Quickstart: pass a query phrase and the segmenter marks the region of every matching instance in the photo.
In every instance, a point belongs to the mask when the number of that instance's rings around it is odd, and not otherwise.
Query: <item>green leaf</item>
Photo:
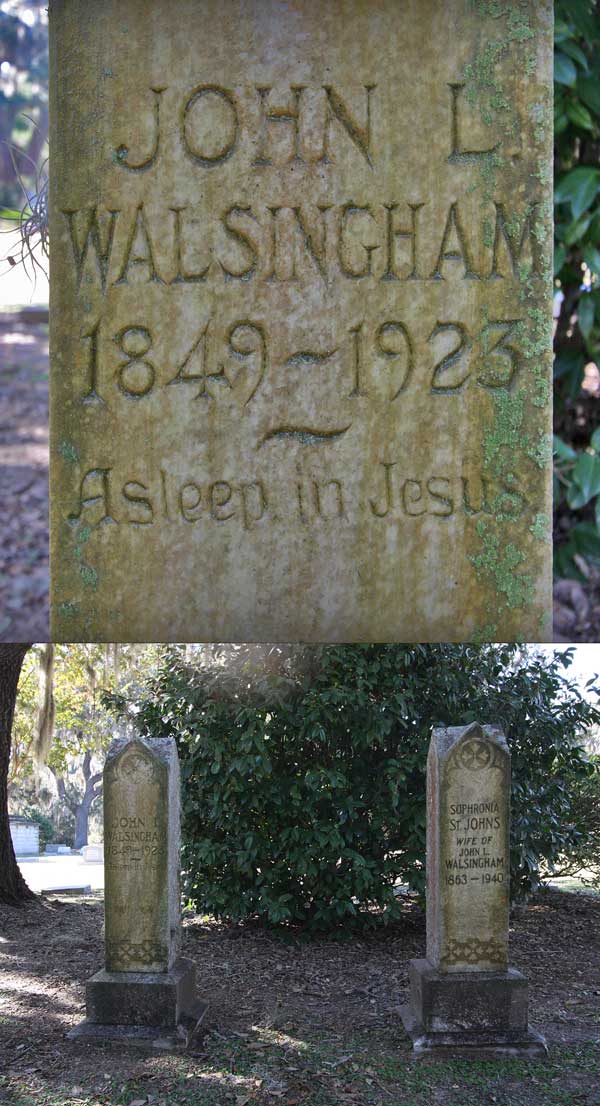
[[[579,456],[572,473],[572,484],[567,493],[567,502],[572,509],[578,509],[587,503],[600,492],[600,457],[586,452]]]
[[[593,274],[600,275],[600,250],[593,246],[585,246],[583,250],[583,257],[586,264]]]
[[[559,459],[565,461],[575,461],[578,456],[576,450],[572,448],[569,444],[565,442],[559,437],[555,435],[553,438],[553,454]]]
[[[575,84],[577,79],[577,70],[575,65],[571,58],[561,51],[556,51],[554,57],[554,81],[572,88]]]
[[[589,338],[594,324],[594,301],[590,293],[583,293],[579,300],[577,315],[579,328],[587,342]]]
[[[567,251],[564,245],[556,245],[554,251],[554,274],[556,277],[562,268],[567,256]]]
[[[590,444],[592,448],[598,453],[600,453],[600,427],[597,427],[594,431],[591,437]]]
[[[582,99],[595,115],[600,115],[600,84],[597,76],[589,76],[585,77],[580,75],[577,82],[577,91]]]
[[[581,351],[560,351],[555,358],[553,375],[555,380],[570,377],[578,392],[583,378],[583,373],[586,357]]]
[[[592,10],[592,6],[589,0],[567,0],[567,9],[565,14],[568,19],[569,25],[574,25],[577,30],[590,44],[599,37],[599,29],[597,17]]]
[[[592,218],[589,212],[573,220],[563,231],[563,237],[566,247],[580,242],[588,230]]]
[[[581,128],[591,131],[595,130],[595,125],[588,109],[581,103],[577,101],[570,101],[566,107],[566,112],[568,117],[573,124]]]
[[[554,27],[554,42],[557,44],[562,43],[567,40],[571,40],[573,32],[569,24],[565,21],[556,17]]]
[[[569,124],[568,118],[565,112],[555,114],[554,129],[555,135],[558,135],[564,132],[567,128]]]
[[[577,220],[591,205],[599,190],[600,184],[600,170],[592,167],[579,167],[570,171],[559,181],[555,190],[555,202],[570,202],[573,215]]]
[[[588,59],[579,45],[571,38],[570,38],[561,43],[562,51],[576,61],[585,71],[589,71],[589,64]]]
[[[595,564],[600,564],[600,534],[593,523],[580,523],[573,528],[573,543],[577,552],[583,556],[589,561]]]

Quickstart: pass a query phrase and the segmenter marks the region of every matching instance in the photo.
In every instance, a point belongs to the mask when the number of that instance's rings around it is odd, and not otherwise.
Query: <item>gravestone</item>
[[[510,751],[499,727],[474,725],[433,730],[427,765],[427,936],[426,959],[410,961],[410,1002],[400,1013],[418,1054],[437,1052],[444,1054],[536,1055],[546,1053],[544,1039],[528,1028],[528,987],[526,977],[508,966],[510,790]]]
[[[195,998],[195,965],[180,956],[181,935],[179,874],[180,824],[179,763],[173,738],[147,740],[137,737],[116,739],[110,747],[104,770],[105,916],[105,967],[88,981],[86,989],[87,1020],[71,1032],[70,1037],[127,1039],[164,1048],[187,1044],[207,1008]]]
[[[52,634],[54,640],[329,641],[548,640],[550,606],[550,501],[552,0],[526,0],[518,5],[452,0],[351,0],[341,4],[263,0],[54,0],[51,7],[52,477]]]

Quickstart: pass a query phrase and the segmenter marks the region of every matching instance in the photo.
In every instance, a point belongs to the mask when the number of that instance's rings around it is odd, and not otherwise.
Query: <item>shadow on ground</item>
[[[597,1106],[600,1067],[600,899],[565,892],[545,892],[515,915],[511,928],[511,961],[531,979],[531,1022],[546,1034],[551,1050],[548,1062],[414,1062],[397,1011],[406,994],[408,960],[424,951],[424,918],[416,903],[407,902],[403,918],[383,933],[343,939],[283,937],[252,927],[227,927],[205,918],[187,917],[184,928],[184,953],[196,961],[199,996],[211,1003],[204,1034],[185,1055],[148,1055],[131,1048],[68,1042],[63,1035],[84,1016],[84,981],[101,966],[102,898],[56,899],[17,910],[0,907],[0,1100],[15,1106],[154,1104],[158,1106],[332,1106],[344,1103],[354,1106],[523,1106]]]

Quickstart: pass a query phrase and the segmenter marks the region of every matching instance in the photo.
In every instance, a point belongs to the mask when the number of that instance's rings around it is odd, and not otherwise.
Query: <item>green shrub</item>
[[[326,646],[312,652],[312,671],[265,684],[256,694],[254,673],[233,678],[228,666],[191,668],[176,647],[169,650],[148,695],[136,705],[138,725],[147,736],[175,735],[181,753],[183,789],[183,864],[186,893],[199,909],[234,920],[258,916],[272,923],[293,922],[319,929],[360,918],[387,919],[398,909],[393,885],[401,879],[420,892],[424,889],[426,755],[432,726],[482,721],[503,724],[512,749],[513,768],[511,869],[513,893],[524,892],[537,884],[541,865],[567,853],[577,839],[572,800],[572,781],[586,778],[590,768],[575,738],[600,715],[565,679],[560,661],[537,660],[515,647],[440,645]]]
[[[555,334],[554,388],[557,435],[555,439],[555,507],[557,514],[555,565],[557,575],[582,577],[575,559],[578,555],[600,568],[600,478],[599,431],[594,429],[597,420],[580,400],[576,419],[564,418],[579,396],[586,363],[600,360],[600,44],[600,9],[590,0],[557,0],[555,7],[555,265],[556,284],[563,296]]]
[[[572,780],[570,798],[573,815],[574,833],[569,852],[558,857],[552,865],[548,874],[552,877],[561,876],[574,876],[586,869],[583,881],[600,890],[600,757],[592,757],[591,771],[589,775],[578,777]]]

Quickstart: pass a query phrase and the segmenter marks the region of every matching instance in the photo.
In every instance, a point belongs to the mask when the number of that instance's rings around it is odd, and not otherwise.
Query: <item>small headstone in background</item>
[[[115,739],[109,750],[104,770],[105,925],[106,967],[88,981],[86,991],[87,1020],[70,1033],[74,1037],[112,1038],[121,1037],[160,1047],[177,1047],[188,1042],[207,1009],[195,996],[195,964],[179,956],[181,937],[179,872],[180,868],[180,793],[179,766],[175,742],[171,738],[148,740],[136,737]]]
[[[492,1055],[536,1055],[545,1053],[544,1039],[528,1028],[528,985],[525,976],[508,966],[510,790],[510,752],[500,728],[476,724],[433,730],[427,764],[427,959],[410,961],[410,1002],[400,1013],[417,1053],[436,1052],[458,1054],[484,1050]]]
[[[91,844],[82,847],[81,854],[84,862],[102,862],[104,858],[104,852],[102,844]]]

